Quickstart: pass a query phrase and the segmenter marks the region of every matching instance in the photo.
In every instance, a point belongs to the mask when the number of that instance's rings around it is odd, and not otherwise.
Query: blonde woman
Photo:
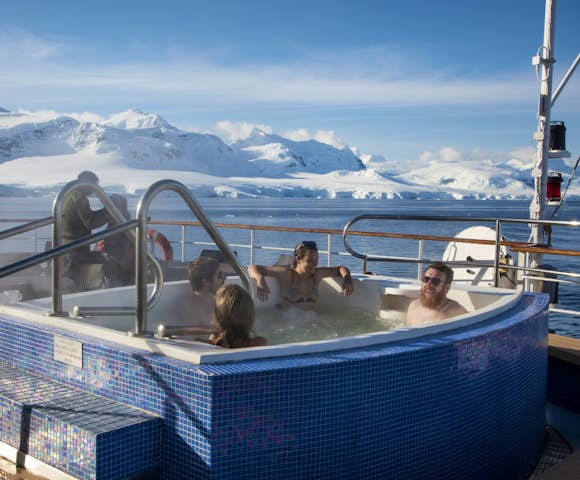
[[[216,293],[215,302],[214,317],[212,323],[212,333],[209,338],[208,342],[217,346],[228,348],[243,348],[267,345],[267,340],[263,337],[257,337],[253,335],[253,331],[255,322],[255,305],[249,293],[238,285],[232,284],[222,286]]]

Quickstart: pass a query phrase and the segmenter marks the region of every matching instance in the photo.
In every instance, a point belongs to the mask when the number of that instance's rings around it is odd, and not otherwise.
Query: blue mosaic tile
[[[148,413],[42,378],[5,365],[0,365],[0,407],[2,414],[0,421],[0,440],[41,461],[81,479],[102,480],[122,479],[155,470],[158,466],[160,449],[160,421]]]
[[[162,417],[161,477],[167,479],[337,479],[430,478],[509,479],[528,478],[543,444],[547,365],[547,296],[525,294],[514,308],[480,324],[436,335],[351,350],[289,357],[195,366],[185,362],[49,328],[40,328],[12,317],[0,318],[4,336],[0,341],[0,361],[132,406]],[[53,361],[52,345],[54,333],[83,341],[83,370]],[[79,472],[86,466],[77,458]]]

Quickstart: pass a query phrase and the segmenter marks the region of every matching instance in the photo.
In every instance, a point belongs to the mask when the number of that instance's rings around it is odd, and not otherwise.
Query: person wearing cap
[[[91,190],[81,187],[76,189],[66,196],[62,206],[61,226],[62,244],[66,244],[91,234],[93,229],[99,228],[110,221],[110,217],[105,208],[95,210],[91,209],[88,198],[91,194]],[[89,244],[77,248],[66,255],[64,275],[76,281],[79,277],[79,265],[90,263],[103,263],[100,253],[91,251]],[[76,178],[80,181],[97,185],[99,180],[96,174],[90,171],[83,171]]]
[[[428,266],[423,275],[421,281],[421,289],[419,298],[412,301],[408,308],[406,320],[406,326],[412,327],[444,320],[450,317],[467,313],[467,310],[457,302],[447,297],[447,294],[451,286],[453,279],[453,270],[443,263],[438,262]]]
[[[282,298],[282,307],[295,307],[305,310],[313,310],[318,300],[318,287],[323,277],[339,277],[343,279],[341,294],[346,296],[351,294],[354,288],[350,272],[346,266],[326,267],[318,267],[318,251],[316,243],[312,241],[304,241],[295,246],[292,266],[273,266],[249,265],[248,270],[249,276],[255,280],[257,285],[257,296],[260,301],[266,301],[270,293],[265,277],[274,277],[279,282]]]

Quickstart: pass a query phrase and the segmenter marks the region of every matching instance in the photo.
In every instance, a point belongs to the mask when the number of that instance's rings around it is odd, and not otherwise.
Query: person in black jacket
[[[109,222],[110,218],[105,208],[97,210],[92,210],[89,203],[90,189],[76,188],[63,201],[61,222],[62,228],[62,245],[91,234],[92,230],[100,227]],[[82,279],[82,264],[104,264],[103,256],[98,252],[92,252],[90,246],[86,245],[76,249],[65,256],[64,267],[64,276],[73,280],[78,290],[83,288],[77,283],[87,279]],[[81,181],[97,185],[99,180],[96,174],[90,171],[82,171],[77,178]]]
[[[123,232],[114,235],[105,239],[100,242],[100,250],[105,256],[106,263],[105,268],[105,273],[107,277],[107,287],[125,286],[134,283],[135,279],[135,243],[127,233]],[[127,207],[127,200],[124,196],[117,194],[111,194],[109,198],[127,221],[131,218]],[[117,220],[109,223],[118,224]]]

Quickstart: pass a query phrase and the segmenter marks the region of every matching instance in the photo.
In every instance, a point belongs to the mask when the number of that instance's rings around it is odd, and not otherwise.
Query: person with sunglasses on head
[[[257,281],[257,296],[260,301],[266,301],[270,293],[265,277],[275,277],[280,284],[282,299],[281,307],[295,307],[305,310],[313,310],[318,300],[318,287],[322,279],[326,277],[341,277],[343,280],[341,294],[347,296],[353,292],[353,283],[349,269],[345,266],[327,267],[318,267],[318,251],[316,243],[312,241],[303,241],[295,247],[292,266],[272,266],[252,265],[248,267],[249,276]]]
[[[453,279],[453,270],[445,264],[438,262],[428,266],[423,275],[421,286],[420,296],[410,303],[407,313],[406,324],[408,327],[418,326],[428,323],[444,320],[450,317],[467,313],[467,310],[457,302],[448,298],[447,294],[451,286]]]

